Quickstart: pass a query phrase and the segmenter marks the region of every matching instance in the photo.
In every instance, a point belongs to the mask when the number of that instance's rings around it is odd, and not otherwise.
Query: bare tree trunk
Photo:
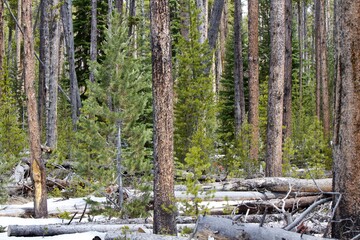
[[[47,146],[52,149],[56,148],[57,142],[57,110],[58,84],[59,64],[59,60],[60,36],[60,31],[59,24],[58,20],[60,16],[58,8],[59,0],[52,0],[51,2],[49,28],[50,37],[49,52],[50,53],[49,78],[46,87],[47,92],[46,95],[47,102],[46,103],[47,116],[46,127],[46,140]]]
[[[211,13],[211,15],[209,25],[208,37],[209,45],[211,50],[215,48],[216,43],[218,35],[218,32],[220,24],[222,14],[225,2],[224,4],[224,1],[226,0],[215,0]]]
[[[97,0],[91,0],[91,31],[90,50],[90,60],[93,62],[97,61]],[[90,81],[93,82],[95,81],[94,72],[92,71],[90,71]]]
[[[21,73],[21,67],[22,63],[21,58],[21,44],[23,37],[21,34],[21,32],[18,26],[16,26],[15,36],[16,42],[16,61],[17,71],[19,82],[23,81],[22,80]],[[22,0],[18,0],[18,5],[17,20],[20,26],[22,26],[22,13],[21,15],[22,9]],[[21,87],[21,84],[20,85]]]
[[[190,24],[189,7],[189,1],[185,0],[179,0],[180,8],[180,23],[181,21],[180,28],[180,33],[182,37],[186,40],[189,40],[189,28]]]
[[[285,0],[271,0],[270,19],[270,37],[271,41],[270,69],[269,85],[268,104],[267,136],[266,147],[266,176],[282,176],[282,127],[283,105],[284,83],[285,50]]]
[[[203,0],[196,0],[196,5],[199,12],[198,15],[198,22],[199,20],[198,30],[200,34],[199,42],[202,43],[204,43],[207,38],[207,27],[206,29],[207,21],[208,21],[205,17],[206,15],[205,8]]]
[[[44,116],[45,113],[46,91],[45,85],[46,79],[49,79],[49,68],[50,64],[49,53],[49,19],[48,15],[49,9],[49,0],[41,0],[40,5],[40,38],[39,53],[39,57],[41,61],[39,65],[39,72],[38,95],[38,107],[39,123],[40,133],[42,132]]]
[[[69,65],[70,87],[71,111],[72,122],[74,130],[76,130],[76,125],[78,117],[80,113],[81,103],[79,91],[78,87],[78,83],[75,68],[75,62],[74,39],[73,29],[72,14],[72,0],[66,0],[61,7],[61,12],[65,37],[67,49],[67,54]]]
[[[22,12],[24,23],[24,62],[25,82],[25,86],[27,98],[27,106],[28,118],[29,134],[31,158],[31,174],[34,184],[34,209],[36,218],[47,217],[47,198],[46,181],[45,166],[41,157],[40,136],[36,99],[35,86],[35,70],[34,49],[34,45],[31,14],[32,8],[32,0],[22,0]]]
[[[320,0],[320,35],[321,33],[320,42],[320,48],[321,54],[320,58],[321,62],[321,94],[322,116],[322,120],[324,133],[325,137],[329,137],[330,131],[330,115],[329,96],[327,66],[327,46],[326,25],[326,21],[325,16],[326,18],[325,9],[325,2],[324,0]]]
[[[241,0],[235,0],[234,19],[234,55],[235,59],[234,64],[234,79],[235,93],[234,91],[235,97],[235,133],[237,137],[240,132],[245,116],[245,102],[244,93],[243,72],[242,49],[242,17]]]
[[[333,147],[334,161],[334,191],[338,192],[342,195],[334,198],[335,203],[340,202],[335,213],[335,218],[332,222],[332,230],[333,236],[339,239],[354,239],[358,238],[360,229],[360,210],[359,206],[360,198],[359,184],[360,180],[360,176],[359,172],[360,166],[360,127],[359,123],[360,115],[360,14],[360,0],[342,0],[336,1],[336,10],[335,17],[339,20],[337,28],[337,38],[339,49],[337,58],[340,71],[337,75],[336,84],[336,97],[335,110]]]
[[[170,25],[170,12],[167,0],[150,0],[150,6],[151,20],[150,24],[151,28],[152,68],[153,90],[154,132],[154,225],[154,233],[159,234],[176,234],[175,214],[174,179],[173,144],[173,92],[172,69],[171,48]]]
[[[319,121],[321,120],[321,68],[321,28],[320,24],[321,18],[320,19],[321,13],[320,0],[315,0],[315,24],[314,22],[315,28],[315,53],[316,81],[316,115]]]
[[[290,138],[292,133],[292,107],[291,109],[292,101],[292,0],[286,0],[285,3],[285,65],[284,86],[284,90],[283,123],[283,142],[288,138]]]
[[[301,1],[299,0],[297,1],[298,19],[298,31],[299,51],[299,108],[301,113],[302,108],[302,104],[303,88],[303,43],[304,43],[303,38],[304,33],[303,30],[303,18]]]
[[[4,42],[5,44],[4,35],[4,0],[0,0],[0,82],[4,81],[3,80],[3,67],[4,49]],[[1,86],[0,88],[0,97],[2,93],[2,91]]]
[[[259,55],[259,45],[258,41],[259,35],[258,31],[259,27],[259,5],[258,0],[248,0],[248,17],[249,47],[248,59],[249,77],[249,123],[251,126],[251,135],[250,154],[250,158],[256,161],[258,159],[259,143]]]
[[[120,15],[121,18],[123,14],[123,0],[115,0],[115,7]]]

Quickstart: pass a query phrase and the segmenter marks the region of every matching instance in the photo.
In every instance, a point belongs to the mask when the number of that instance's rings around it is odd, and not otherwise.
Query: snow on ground
[[[17,213],[33,207],[33,201],[25,204],[7,205],[0,205],[0,226],[5,227],[12,225],[41,225],[67,222],[70,220],[65,220],[58,218],[39,219],[27,218],[13,217],[9,217],[3,216],[9,213]],[[59,198],[55,198],[51,199],[48,199],[48,210],[49,214],[53,214],[66,211],[67,210],[79,209],[79,215],[80,215],[85,206],[85,202],[83,198],[79,198],[63,200]],[[16,239],[47,240],[63,240],[67,239],[84,240],[92,240],[95,236],[99,236],[102,239],[104,239],[105,233],[95,232],[91,232],[61,235],[49,237],[8,237],[6,232],[0,234],[0,240],[11,239],[18,240]],[[91,197],[92,200],[101,202],[105,201],[105,198]],[[104,219],[101,216],[94,219],[99,221]],[[87,218],[85,217],[81,222],[86,222]],[[74,219],[73,222],[78,222],[78,219]]]

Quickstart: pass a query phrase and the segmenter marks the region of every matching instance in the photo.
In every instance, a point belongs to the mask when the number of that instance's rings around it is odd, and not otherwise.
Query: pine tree
[[[151,169],[150,153],[149,148],[152,134],[148,119],[148,109],[151,98],[151,89],[149,79],[150,71],[147,58],[133,58],[132,50],[124,23],[120,24],[119,18],[114,18],[111,29],[107,34],[105,43],[103,48],[105,56],[102,64],[93,63],[94,74],[98,82],[88,83],[87,98],[84,103],[79,121],[79,127],[77,135],[78,144],[77,151],[78,170],[91,181],[98,181],[102,184],[108,184],[114,179],[115,169],[115,159],[117,152],[117,142],[118,126],[121,125],[122,151],[122,162],[123,174],[126,174],[126,182],[140,188],[142,183],[149,181],[148,177]]]
[[[189,40],[179,37],[177,61],[178,59],[178,77],[175,82],[176,103],[175,104],[175,153],[178,161],[182,164],[186,162],[187,155],[193,147],[199,147],[204,154],[202,161],[210,161],[210,158],[213,154],[215,130],[216,125],[215,118],[216,109],[214,101],[214,95],[212,87],[212,77],[207,73],[211,65],[211,54],[207,43],[201,44],[199,41],[200,35],[197,29],[198,24],[197,11],[193,1],[191,1],[189,9],[190,22],[189,29]],[[203,139],[204,143],[209,141],[212,143],[204,144],[198,143],[196,139]],[[201,138],[197,134],[202,134]]]

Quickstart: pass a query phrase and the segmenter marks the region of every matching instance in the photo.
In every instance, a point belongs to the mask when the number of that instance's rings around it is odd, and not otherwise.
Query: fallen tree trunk
[[[270,240],[280,239],[285,240],[315,240],[320,238],[313,236],[291,232],[278,228],[260,227],[259,224],[248,223],[244,223],[238,224],[230,220],[222,218],[218,218],[209,216],[200,216],[198,220],[197,225],[192,236],[192,238],[200,240],[207,240],[212,238],[216,239],[227,240],[239,239],[240,240],[261,240],[265,239]]]
[[[204,191],[205,190],[230,191],[258,191],[262,192],[266,191],[277,192],[288,192],[291,185],[291,192],[332,192],[332,178],[310,180],[312,179],[302,179],[279,177],[269,177],[267,178],[243,179],[233,181],[218,183],[208,184],[203,186]]]
[[[95,224],[77,224],[71,225],[56,224],[52,225],[9,225],[7,230],[8,236],[24,237],[47,236],[52,236],[64,234],[80,233],[85,232],[94,231],[101,232],[120,231],[124,229],[127,231],[137,231],[141,228],[144,232],[147,229],[152,229],[152,224],[123,224],[119,225],[117,224],[113,225]]]
[[[169,236],[159,235],[143,233],[130,233],[124,234],[124,232],[122,231],[117,231],[115,232],[110,232],[105,235],[105,240],[115,240],[119,239],[136,240],[185,240],[189,239],[187,237]]]
[[[113,224],[85,223],[83,224],[73,224],[69,225],[65,224],[36,225],[9,225],[7,230],[8,236],[24,237],[47,236],[52,236],[66,234],[78,233],[94,231],[99,232],[115,232],[128,233],[133,232],[152,233],[153,224]],[[193,224],[176,224],[179,231],[184,228],[188,228],[193,229],[195,225]]]

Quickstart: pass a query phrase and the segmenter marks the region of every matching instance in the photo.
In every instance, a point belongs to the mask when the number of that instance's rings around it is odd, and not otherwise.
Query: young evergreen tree
[[[178,63],[178,77],[175,83],[176,102],[175,105],[175,152],[177,159],[180,163],[185,163],[191,159],[186,157],[192,148],[197,147],[205,154],[200,161],[210,162],[210,158],[213,154],[216,122],[215,117],[216,109],[214,101],[214,96],[212,88],[212,79],[207,71],[211,65],[211,54],[207,43],[199,43],[200,34],[197,30],[198,26],[198,10],[196,10],[195,3],[191,0],[189,10],[189,40],[180,37],[178,45],[178,53],[177,57]],[[202,139],[203,143],[199,143],[196,139]]]
[[[102,64],[93,63],[94,77],[100,81],[92,83],[88,82],[88,90],[80,118],[77,136],[78,144],[76,152],[79,172],[91,181],[97,181],[104,185],[114,181],[115,169],[115,159],[117,152],[117,137],[119,124],[121,126],[122,150],[122,174],[126,174],[126,181],[137,188],[142,187],[145,182],[150,182],[149,178],[151,167],[150,157],[151,153],[146,146],[150,146],[151,136],[151,126],[147,121],[147,108],[151,99],[150,70],[147,58],[140,57],[134,58],[132,54],[133,49],[129,46],[126,24],[120,24],[119,18],[114,18],[111,29],[106,36],[106,41],[103,48],[105,56]]]

